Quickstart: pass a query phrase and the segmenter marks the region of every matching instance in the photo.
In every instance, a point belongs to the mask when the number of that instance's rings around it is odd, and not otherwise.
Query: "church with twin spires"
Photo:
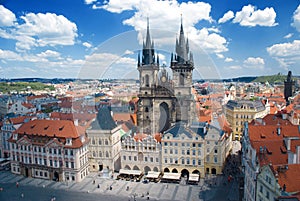
[[[180,122],[189,125],[195,117],[195,113],[191,89],[192,85],[192,76],[194,67],[192,51],[190,53],[188,39],[185,38],[183,28],[182,19],[181,22],[179,38],[176,39],[175,52],[171,54],[171,58],[170,67],[160,66],[159,61],[159,57],[154,48],[154,43],[150,36],[149,21],[147,23],[147,28],[146,39],[143,43],[142,55],[138,54],[138,62],[137,66],[139,73],[140,84],[138,98],[137,125],[138,123],[139,132],[147,134],[162,133],[167,130],[176,123]],[[168,75],[168,67],[172,73],[172,76]]]

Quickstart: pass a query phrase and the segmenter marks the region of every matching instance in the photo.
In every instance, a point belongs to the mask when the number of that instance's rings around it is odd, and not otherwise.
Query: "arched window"
[[[108,151],[106,151],[106,152],[106,156],[108,159],[109,155]]]
[[[179,76],[179,85],[184,85],[184,74],[182,72]]]
[[[93,151],[93,157],[96,157],[96,153],[97,152]]]
[[[100,146],[101,144],[102,146],[102,140],[100,138],[98,142]]]
[[[92,142],[92,144],[95,145],[95,139],[93,137]]]
[[[145,75],[145,86],[148,87],[149,87],[149,75]]]
[[[109,140],[105,139],[105,145],[108,145],[108,141]]]
[[[147,107],[145,107],[145,112],[149,112],[149,108]]]
[[[103,152],[99,151],[99,157],[102,157],[102,153]]]

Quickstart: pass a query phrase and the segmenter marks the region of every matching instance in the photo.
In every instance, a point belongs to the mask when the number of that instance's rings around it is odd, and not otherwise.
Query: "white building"
[[[119,170],[121,166],[120,162],[121,140],[120,142],[121,136],[121,125],[117,126],[113,120],[111,114],[108,107],[100,107],[96,118],[86,132],[90,140],[89,148],[90,156],[89,154],[90,166],[90,171],[103,171],[105,172],[110,171],[114,172]]]
[[[10,144],[11,164],[11,172],[15,174],[21,174],[27,177],[31,177],[47,179],[59,181],[72,181],[79,182],[85,178],[89,173],[88,168],[89,165],[88,160],[88,140],[84,132],[84,129],[80,127],[76,127],[72,121],[64,120],[34,120],[23,124],[22,126],[15,131],[9,140]]]

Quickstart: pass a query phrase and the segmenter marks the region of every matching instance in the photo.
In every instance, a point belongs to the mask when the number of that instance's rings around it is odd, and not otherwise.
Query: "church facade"
[[[172,71],[172,79],[168,74],[167,67],[161,67],[159,63],[159,58],[154,49],[154,42],[151,40],[149,26],[149,21],[147,27],[146,41],[144,41],[143,46],[142,55],[138,54],[138,63],[137,67],[139,72],[140,88],[138,96],[139,97],[137,117],[138,128],[140,128],[139,132],[147,134],[162,133],[168,129],[177,122],[182,122],[188,124],[191,122],[195,114],[193,108],[193,99],[191,91],[192,83],[192,76],[194,67],[192,54],[189,50],[189,46],[188,39],[185,39],[182,22],[181,24],[179,37],[176,40],[175,54],[171,54],[170,70]]]

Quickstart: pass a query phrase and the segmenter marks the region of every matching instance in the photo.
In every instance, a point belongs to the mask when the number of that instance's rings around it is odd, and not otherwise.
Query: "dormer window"
[[[72,145],[72,138],[67,138],[66,141],[66,145]]]
[[[81,134],[80,139],[83,144],[85,142],[85,138],[84,135],[82,135]]]
[[[17,140],[18,138],[18,134],[14,134],[13,137],[14,140]]]

